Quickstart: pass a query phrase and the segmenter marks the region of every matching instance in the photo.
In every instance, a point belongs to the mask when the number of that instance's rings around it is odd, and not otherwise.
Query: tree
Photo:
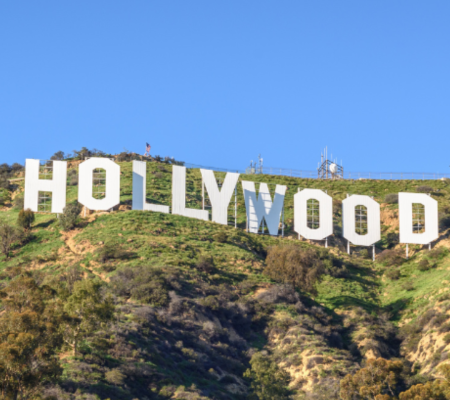
[[[59,217],[59,225],[63,231],[68,231],[74,227],[81,211],[82,207],[80,203],[76,202],[76,203],[69,204],[64,208],[63,213]]]
[[[56,152],[55,152],[53,156],[50,157],[50,160],[64,160],[65,156],[64,152],[62,151],[58,151]]]
[[[31,209],[27,209],[25,210],[21,209],[18,215],[17,224],[25,230],[29,230],[35,219],[35,215]]]
[[[29,274],[21,274],[0,292],[4,309],[0,317],[0,386],[1,398],[10,399],[31,399],[43,385],[57,380],[61,373],[57,352],[62,342],[62,338],[58,330],[57,314],[52,291],[47,288],[40,288]]]
[[[438,367],[440,372],[444,375],[444,379],[438,379],[432,382],[428,382],[424,384],[418,384],[413,386],[405,392],[400,393],[399,398],[401,400],[446,400],[450,399],[450,364],[444,364]]]
[[[124,385],[122,384],[124,383],[126,376],[118,369],[113,369],[106,372],[105,377],[106,381],[116,386]]]
[[[286,246],[274,246],[269,249],[266,261],[267,266],[263,272],[272,279],[279,282],[291,284],[295,288],[299,288],[306,291],[315,292],[315,284],[320,278],[325,271],[322,261],[318,257],[315,251],[311,249],[305,249],[295,245],[290,245]]]
[[[244,377],[251,379],[251,387],[253,392],[250,398],[262,400],[279,400],[288,398],[291,393],[288,387],[290,380],[290,375],[285,371],[279,368],[278,365],[267,356],[261,353],[257,353],[252,356],[250,362],[251,368],[246,370]]]
[[[102,285],[99,281],[83,280],[74,282],[72,294],[68,298],[65,304],[64,308],[68,316],[64,328],[64,341],[73,349],[73,355],[77,356],[78,345],[81,338],[94,332],[94,331],[113,319],[114,313],[114,306],[111,298],[102,296]]]
[[[12,247],[14,243],[22,241],[23,234],[21,230],[14,226],[9,225],[5,222],[0,222],[0,249],[3,254],[9,259],[9,254]]]
[[[383,400],[391,399],[394,395],[394,391],[398,378],[403,366],[400,361],[391,361],[380,358],[375,359],[369,359],[365,368],[362,368],[353,375],[347,374],[340,384],[341,386],[340,395],[343,400],[364,399]]]

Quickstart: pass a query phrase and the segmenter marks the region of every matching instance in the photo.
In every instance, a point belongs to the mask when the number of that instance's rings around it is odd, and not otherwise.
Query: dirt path
[[[93,253],[97,247],[93,246],[89,241],[85,240],[78,243],[74,239],[78,234],[82,232],[82,229],[76,229],[66,232],[61,231],[61,236],[66,246],[66,247],[61,249],[61,254],[67,248],[68,248],[75,257],[75,261],[81,261],[84,257],[86,253]],[[93,266],[87,266],[80,262],[80,265],[85,269],[97,276],[105,282],[109,282],[110,279],[103,273],[96,272]],[[94,264],[94,266],[99,266],[99,264],[93,261],[90,261],[90,264]]]

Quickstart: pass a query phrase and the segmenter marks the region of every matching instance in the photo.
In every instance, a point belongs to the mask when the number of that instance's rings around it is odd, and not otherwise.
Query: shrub
[[[8,258],[11,249],[15,242],[21,242],[23,235],[22,231],[18,228],[10,225],[4,222],[0,222],[0,249],[3,254]]]
[[[108,260],[117,259],[123,259],[132,258],[135,254],[122,249],[121,246],[114,243],[107,243],[101,248],[96,251],[99,255],[99,261],[103,263],[107,262]]]
[[[14,199],[13,204],[13,208],[16,210],[22,210],[24,207],[24,197],[20,196],[16,196]]]
[[[224,243],[227,242],[228,238],[228,236],[225,231],[221,231],[214,236],[214,240],[220,243]]]
[[[405,260],[402,256],[402,251],[400,250],[384,250],[384,251],[380,253],[377,257],[377,261],[387,266],[400,265]]]
[[[251,387],[254,397],[260,400],[265,400],[288,399],[291,393],[288,387],[290,380],[290,375],[278,366],[276,362],[271,360],[269,357],[261,353],[255,353],[252,357],[250,361],[251,368],[244,373],[244,377],[251,379]]]
[[[429,193],[433,192],[433,188],[429,186],[426,185],[422,185],[417,187],[416,191],[422,193]]]
[[[76,224],[80,213],[82,209],[81,203],[76,202],[66,206],[63,211],[63,213],[59,215],[59,225],[63,231],[68,231],[72,229]]]
[[[418,270],[421,271],[426,271],[432,268],[433,267],[427,259],[422,259],[418,264]]]
[[[21,210],[18,215],[17,224],[25,230],[30,230],[31,226],[35,219],[35,217],[34,212],[29,209],[25,209],[27,210]]]
[[[112,284],[118,295],[129,297],[143,303],[148,303],[157,306],[162,306],[168,303],[169,297],[168,291],[169,285],[163,270],[162,269],[149,266],[141,266],[143,267],[125,268],[119,271],[111,280]]]
[[[386,277],[392,280],[398,280],[401,276],[400,270],[396,268],[397,269],[389,269],[384,273]]]
[[[148,283],[142,284],[132,289],[131,294],[132,294],[132,298],[141,302],[151,304],[155,306],[162,306],[168,303],[168,292],[165,286],[165,283],[163,279],[149,281]]]
[[[5,173],[1,174],[0,175],[0,188],[7,189],[9,189],[10,185],[9,182],[9,178],[8,174],[3,174]]]
[[[122,385],[125,381],[126,376],[118,369],[114,369],[107,371],[105,374],[105,378],[107,382],[116,386],[118,386]]]
[[[387,399],[391,397],[382,394],[391,393],[396,386],[403,368],[402,361],[391,361],[380,358],[373,358],[366,361],[366,366],[355,373],[346,375],[344,379],[340,381],[340,395],[342,400],[351,400],[356,398],[377,399]]]
[[[201,255],[196,263],[196,267],[199,271],[207,273],[211,273],[214,269],[215,264],[213,259],[214,258],[203,255]]]
[[[438,247],[431,250],[426,253],[427,257],[432,260],[440,260],[448,254],[448,249],[444,247]]]
[[[362,249],[359,253],[360,257],[367,259],[370,258],[370,255],[368,250],[366,249]]]
[[[76,170],[74,169],[72,169],[68,171],[69,183],[70,186],[74,186],[78,185],[78,175]]]
[[[164,174],[160,172],[156,172],[155,174],[155,178],[159,179],[163,179],[164,178]]]
[[[385,203],[392,204],[397,204],[398,202],[398,194],[396,193],[390,193],[392,194],[387,194],[385,197]]]
[[[74,186],[78,185],[78,177],[76,176],[71,176],[69,180],[69,186]]]
[[[325,272],[324,264],[318,257],[316,252],[311,249],[305,249],[295,245],[289,245],[287,246],[274,246],[269,249],[266,261],[267,266],[264,271],[265,274],[275,281],[290,284],[295,288],[300,288],[306,291],[315,292],[315,284]]]
[[[11,199],[11,195],[9,191],[3,191],[3,193],[0,192],[0,205],[5,205],[6,203],[10,203]]]
[[[446,344],[450,344],[450,334],[446,334],[443,339],[443,340]]]
[[[402,285],[402,289],[407,291],[411,291],[414,290],[414,286],[412,282],[406,282]]]
[[[342,201],[340,200],[333,200],[333,213],[336,214],[340,214],[342,211]]]

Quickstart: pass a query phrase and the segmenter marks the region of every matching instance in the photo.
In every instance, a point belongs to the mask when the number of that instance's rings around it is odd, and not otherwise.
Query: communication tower
[[[342,160],[339,166],[337,159],[333,159],[332,154],[330,159],[328,159],[327,146],[321,156],[321,161],[318,165],[318,179],[344,179],[344,170],[342,164]]]
[[[263,174],[263,159],[261,156],[261,154],[259,154],[258,157],[258,162],[251,160],[250,162],[250,166],[246,168],[246,174]]]

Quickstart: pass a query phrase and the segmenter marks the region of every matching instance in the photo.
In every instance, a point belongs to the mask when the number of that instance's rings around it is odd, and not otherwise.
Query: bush
[[[116,386],[119,386],[124,384],[126,377],[119,369],[114,369],[107,371],[105,374],[105,378],[107,382]]]
[[[403,263],[404,259],[401,254],[403,254],[401,250],[384,250],[384,251],[380,253],[377,257],[377,261],[387,266],[390,266],[399,265]]]
[[[8,174],[0,174],[0,188],[7,189],[9,189],[10,185],[9,182],[9,178]]]
[[[76,170],[74,169],[72,169],[68,171],[69,183],[70,186],[74,186],[78,185],[78,175]]]
[[[196,267],[199,271],[207,273],[211,273],[214,269],[215,264],[213,258],[207,256],[201,255],[196,263]]]
[[[166,305],[169,299],[168,290],[170,286],[164,271],[159,268],[148,266],[141,266],[143,267],[125,268],[119,271],[111,280],[113,287],[118,295],[128,297],[143,303],[148,303],[157,306],[161,306]]]
[[[407,291],[411,291],[414,290],[414,286],[412,282],[406,282],[402,285],[402,289]]]
[[[24,209],[24,197],[20,196],[16,196],[14,199],[13,204],[13,208],[16,210],[20,210]]]
[[[164,178],[164,174],[160,172],[156,172],[155,174],[155,178],[159,179],[163,179]]]
[[[316,252],[311,249],[305,249],[295,245],[289,245],[287,246],[274,246],[269,249],[266,261],[267,266],[264,271],[266,275],[275,281],[290,284],[295,288],[299,288],[306,291],[315,292],[315,284],[325,272],[324,264],[318,257]]]
[[[448,249],[444,247],[438,247],[431,250],[426,253],[427,257],[432,260],[440,260],[445,257],[448,253]]]
[[[228,238],[228,236],[225,231],[221,231],[215,235],[214,238],[214,239],[216,242],[223,243],[227,242]]]
[[[333,214],[340,214],[342,211],[342,201],[340,200],[333,200]]]
[[[359,252],[359,256],[366,259],[369,259],[370,257],[369,251],[367,249],[363,249]]]
[[[401,277],[401,273],[399,269],[387,269],[389,270],[385,271],[384,275],[388,278],[392,280],[397,280]]]
[[[97,252],[99,255],[99,261],[103,263],[107,262],[108,260],[117,259],[126,259],[134,257],[136,253],[129,252],[123,249],[118,245],[114,243],[107,243],[101,248]]]
[[[23,237],[23,232],[18,228],[10,225],[4,222],[0,222],[0,249],[3,254],[8,258],[11,249],[14,244],[21,241]]]
[[[63,213],[59,215],[59,225],[63,231],[68,231],[72,229],[76,224],[78,220],[80,213],[82,209],[82,205],[77,202],[65,206]]]
[[[162,306],[168,303],[168,292],[165,286],[165,283],[163,279],[158,280],[152,280],[145,284],[142,284],[132,289],[131,294],[133,299],[139,301],[143,303],[151,304],[155,306]]]
[[[421,271],[426,271],[432,268],[434,266],[426,259],[424,259],[420,261],[418,265],[418,270]]]
[[[439,213],[439,227],[442,229],[446,229],[450,227],[450,214]]]
[[[18,215],[17,224],[17,225],[21,227],[25,230],[30,230],[31,226],[35,219],[35,217],[34,212],[29,209],[25,209],[27,210],[21,210]]]
[[[392,204],[397,204],[398,202],[398,194],[396,193],[390,193],[392,194],[387,194],[385,197],[385,203]]]
[[[450,334],[446,334],[443,339],[443,340],[446,344],[450,344]]]
[[[420,193],[429,193],[433,192],[433,188],[429,186],[425,185],[424,185],[416,187],[418,188],[415,190]]]
[[[251,368],[244,373],[244,377],[250,379],[252,392],[253,396],[249,397],[261,400],[266,400],[289,399],[291,393],[288,387],[290,380],[290,375],[278,366],[276,362],[272,360],[266,355],[262,353],[257,353],[252,356],[250,363]]]

